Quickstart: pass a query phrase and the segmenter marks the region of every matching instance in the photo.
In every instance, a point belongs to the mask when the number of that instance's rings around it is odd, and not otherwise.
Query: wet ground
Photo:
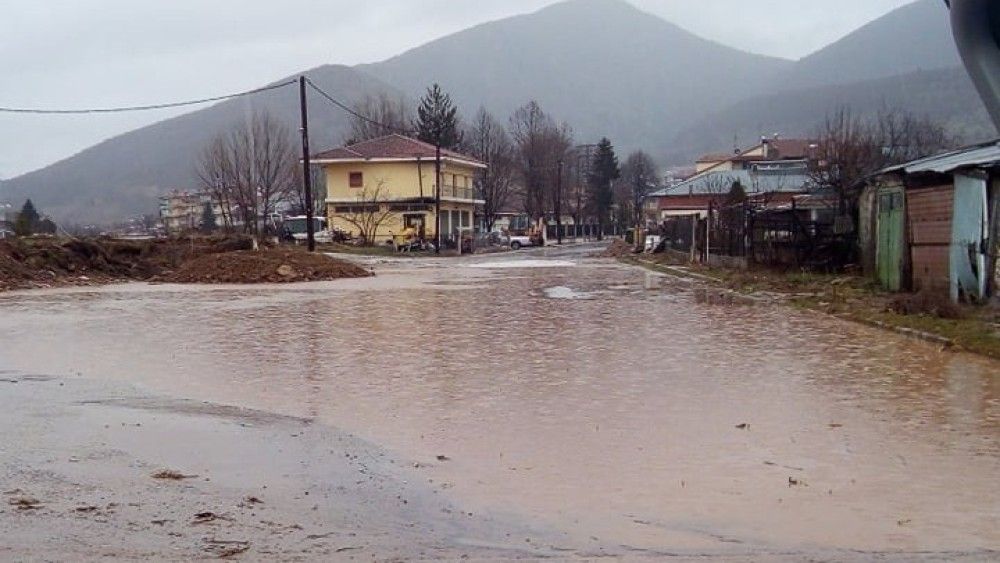
[[[1000,556],[1000,365],[903,337],[780,307],[705,304],[689,286],[590,255],[593,247],[450,260],[370,260],[378,278],[282,287],[211,288],[135,285],[0,295],[0,419],[7,439],[0,445],[0,558],[209,557],[235,552],[248,559],[597,557],[774,560],[990,560]],[[198,476],[174,482],[150,478],[160,468]]]

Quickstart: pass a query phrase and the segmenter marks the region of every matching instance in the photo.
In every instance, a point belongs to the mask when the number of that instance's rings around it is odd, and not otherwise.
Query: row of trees
[[[370,96],[356,105],[348,142],[358,142],[394,132],[411,131],[421,140],[473,156],[489,166],[477,180],[477,188],[485,202],[483,214],[486,229],[492,230],[499,214],[512,208],[534,219],[553,218],[561,228],[563,216],[572,216],[578,224],[588,218],[606,227],[613,219],[625,224],[641,223],[643,199],[659,183],[659,173],[652,158],[642,151],[631,154],[621,167],[611,141],[603,138],[597,145],[577,145],[572,127],[567,123],[559,123],[534,100],[514,111],[504,123],[484,108],[480,108],[469,122],[464,122],[450,96],[435,84],[427,90],[414,116],[403,101],[383,95]]]
[[[596,145],[577,145],[571,125],[558,122],[534,100],[517,109],[504,123],[482,107],[469,122],[464,122],[450,96],[436,84],[429,88],[414,112],[403,99],[381,94],[367,97],[355,104],[346,145],[394,133],[405,133],[445,149],[466,153],[486,163],[488,168],[477,180],[477,188],[485,202],[483,213],[487,229],[492,229],[500,212],[514,209],[536,220],[549,217],[561,223],[564,216],[572,216],[577,223],[590,219],[605,228],[613,219],[626,224],[641,223],[642,199],[657,183],[658,173],[652,158],[642,152],[631,154],[622,167],[610,140],[604,139]],[[206,210],[204,224],[255,233],[260,231],[259,218],[271,216],[283,202],[291,202],[304,212],[304,196],[296,146],[289,128],[266,112],[257,112],[214,138],[202,152],[197,171],[203,188],[222,212],[209,223]],[[313,185],[323,187],[317,170]]]

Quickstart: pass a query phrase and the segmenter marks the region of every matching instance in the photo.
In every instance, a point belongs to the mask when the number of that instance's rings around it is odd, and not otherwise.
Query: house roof
[[[685,196],[699,194],[726,194],[734,182],[739,181],[748,194],[760,193],[805,192],[814,189],[814,184],[809,175],[795,170],[762,171],[735,170],[731,171],[717,171],[707,172],[671,187],[652,193],[649,197]]]
[[[730,160],[739,156],[739,154],[733,153],[711,153],[703,155],[696,160],[697,163],[718,162],[726,161]]]
[[[351,162],[375,160],[416,160],[421,159],[432,160],[436,158],[436,147],[431,144],[398,134],[393,134],[318,153],[312,157],[317,161],[336,161]],[[479,167],[486,167],[483,163],[472,157],[454,151],[442,149],[441,153],[442,158],[454,161],[458,161]]]
[[[701,173],[712,171],[727,162],[749,162],[763,160],[797,160],[808,159],[811,154],[811,150],[815,142],[807,139],[782,139],[762,139],[761,143],[733,154],[709,154],[698,159],[697,163],[716,163]],[[749,154],[762,148],[766,142],[775,152],[765,156]]]
[[[777,153],[777,155],[771,155],[771,159],[777,158],[778,159],[804,159],[809,157],[811,152],[811,148],[815,141],[804,139],[772,139],[767,142]]]
[[[992,141],[971,146],[884,169],[881,174],[901,172],[908,174],[929,173],[949,173],[962,168],[1000,166],[1000,141]]]

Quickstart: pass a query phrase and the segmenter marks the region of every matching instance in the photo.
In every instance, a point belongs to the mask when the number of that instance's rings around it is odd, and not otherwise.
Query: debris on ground
[[[162,480],[170,480],[181,481],[181,480],[197,478],[197,475],[186,475],[180,472],[173,470],[163,470],[155,472],[151,476],[153,479]]]
[[[221,559],[231,558],[249,551],[251,544],[249,541],[230,541],[211,539],[206,539],[205,544],[204,551],[213,555]]]
[[[192,524],[196,525],[201,524],[210,523],[223,518],[213,512],[207,511],[206,512],[202,512],[195,515]]]
[[[450,461],[450,458],[448,456],[442,455],[438,455],[436,459],[441,462],[445,462]]]
[[[17,509],[26,511],[29,510],[38,510],[43,506],[41,502],[35,498],[22,496],[20,497],[16,497],[9,499],[8,503]]]
[[[737,429],[742,430],[748,430],[749,428],[749,424],[747,423],[741,423],[736,426]]]
[[[898,314],[910,316],[915,315],[922,315],[944,319],[962,319],[966,313],[956,304],[951,301],[949,295],[944,292],[934,292],[925,290],[914,294],[905,294],[894,297],[890,302],[888,307],[890,311]]]

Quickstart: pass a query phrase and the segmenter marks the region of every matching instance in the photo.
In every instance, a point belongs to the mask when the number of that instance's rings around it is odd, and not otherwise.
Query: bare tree
[[[297,162],[288,128],[265,112],[254,113],[248,121],[234,126],[227,132],[217,135],[203,151],[198,168],[198,173],[203,187],[222,208],[224,226],[231,229],[239,218],[246,232],[259,234],[259,217],[270,217],[280,204],[289,200],[296,190]]]
[[[366,184],[357,195],[357,202],[349,205],[344,205],[345,211],[337,215],[358,229],[360,238],[365,245],[374,245],[378,230],[392,214],[391,207],[387,202],[391,197],[385,188],[385,182],[380,180],[373,186]]]
[[[532,101],[515,111],[510,120],[510,132],[516,148],[518,175],[522,183],[524,210],[533,219],[544,218],[546,211],[546,168],[548,164],[546,156],[547,137],[555,127],[554,121],[543,111],[537,102]]]
[[[952,147],[955,141],[946,132],[943,126],[927,118],[921,118],[895,110],[883,110],[871,118],[866,119],[856,115],[848,108],[842,108],[827,118],[820,129],[810,170],[811,179],[818,186],[832,190],[837,196],[839,214],[846,214],[857,188],[862,180],[884,168],[933,154]]]
[[[476,178],[480,194],[484,201],[483,216],[487,233],[492,231],[498,215],[506,205],[511,194],[515,162],[515,150],[507,132],[485,108],[480,108],[469,131],[464,135],[466,150],[489,167]]]
[[[622,181],[627,186],[629,197],[627,201],[633,224],[637,226],[644,224],[644,211],[643,207],[646,197],[659,185],[659,171],[653,159],[646,153],[642,151],[635,151],[628,156],[622,170]]]
[[[393,98],[388,94],[383,92],[376,95],[369,95],[356,104],[352,108],[357,115],[352,116],[350,123],[351,132],[345,139],[344,143],[348,145],[408,130],[414,118],[412,110],[402,97]]]
[[[571,159],[573,144],[573,134],[569,124],[565,123],[560,127],[552,127],[547,129],[543,137],[543,156],[545,164],[542,172],[547,172],[546,183],[549,187],[549,204],[556,221],[557,237],[560,244],[562,243],[563,226],[562,222],[564,211],[571,209],[567,201],[568,197],[566,165]]]

